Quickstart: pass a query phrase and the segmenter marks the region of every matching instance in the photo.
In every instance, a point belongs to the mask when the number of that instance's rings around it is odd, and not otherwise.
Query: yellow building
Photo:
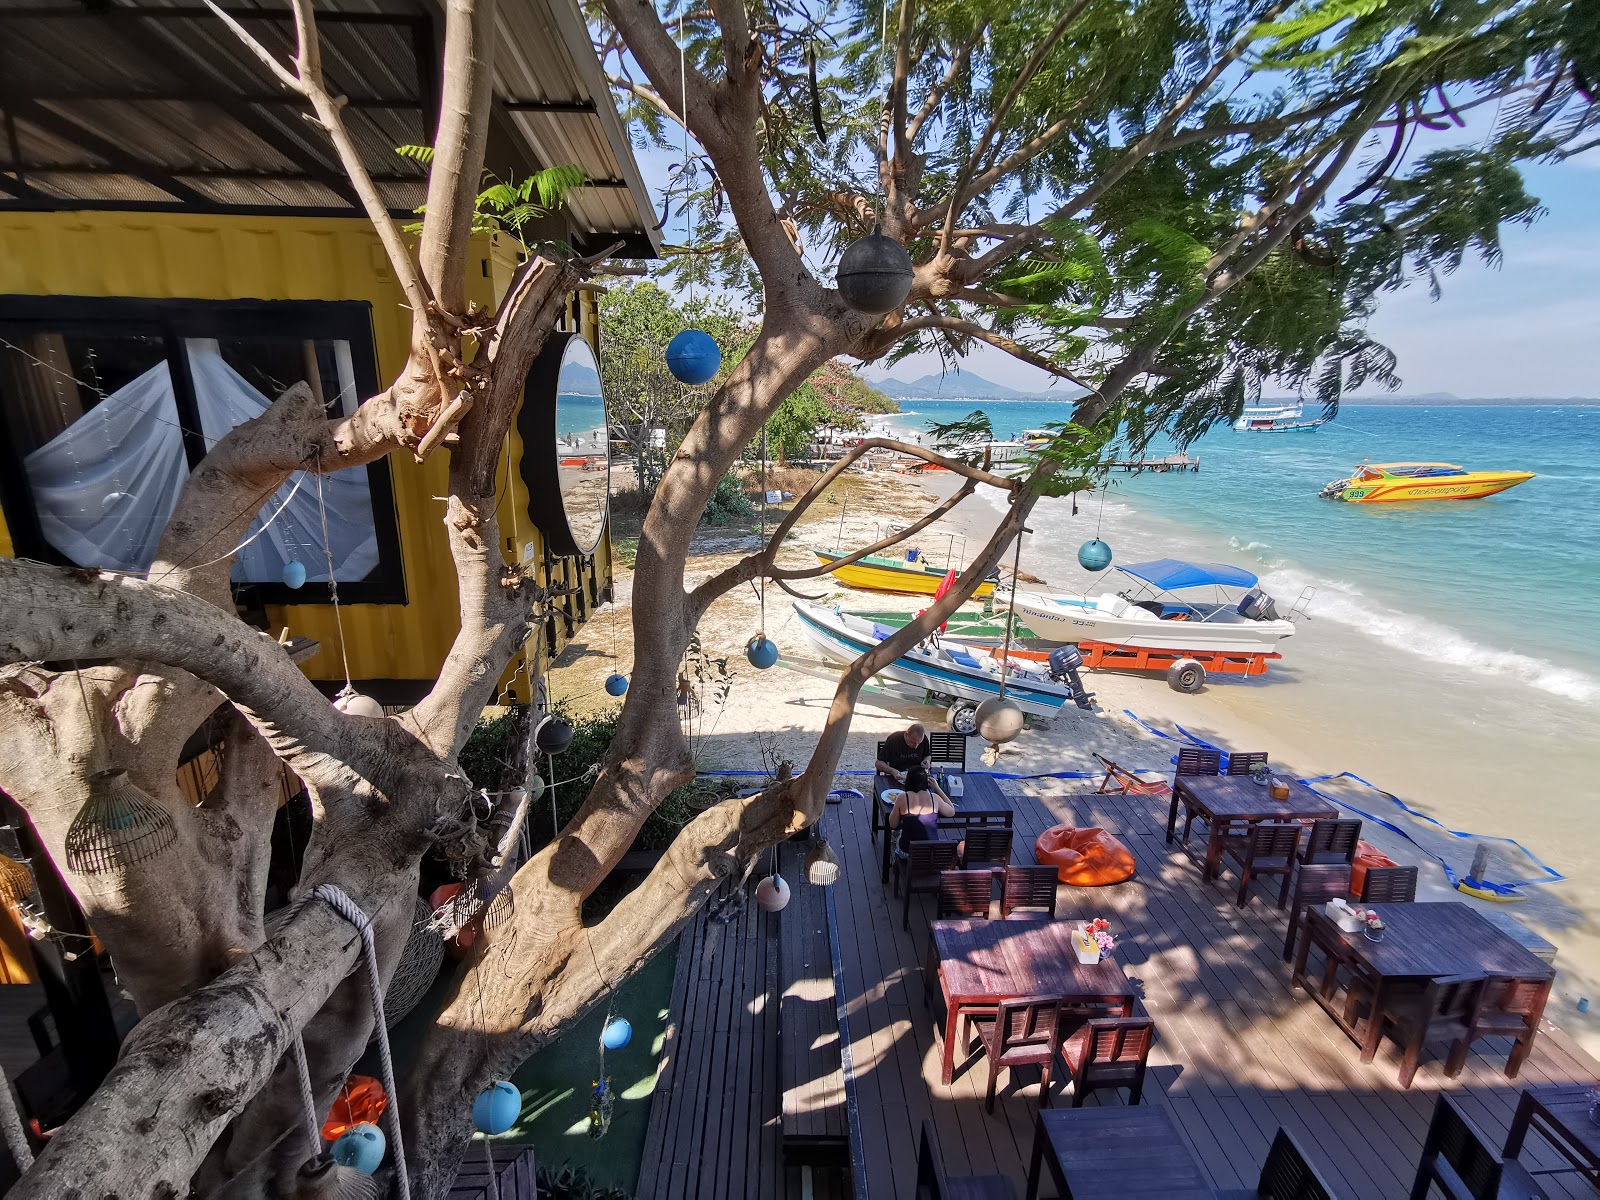
[[[8,80],[0,98],[0,553],[133,571],[146,566],[182,482],[215,439],[305,378],[337,414],[392,380],[405,359],[410,321],[386,258],[324,138],[221,23],[194,7],[139,0],[106,7],[46,3],[0,8]],[[391,705],[414,701],[435,677],[457,627],[455,582],[442,524],[447,454],[421,465],[400,457],[324,478],[298,476],[267,502],[233,573],[241,612],[265,627],[317,639],[323,651],[304,665],[314,679],[343,684],[345,663],[360,689]],[[574,0],[521,0],[501,6],[488,170],[502,181],[561,164],[582,167],[591,183],[535,233],[588,253],[621,242],[624,256],[652,256],[658,248],[649,199]],[[368,167],[394,214],[409,220],[425,192],[423,169],[394,149],[432,140],[443,15],[438,0],[318,0],[324,62]],[[563,583],[584,582],[544,641],[558,647],[610,588],[609,542],[602,535],[591,553],[562,556],[530,511],[527,480],[555,470],[554,449],[527,450],[516,433],[508,442],[500,517],[508,559],[530,559]],[[504,232],[475,237],[468,274],[473,300],[492,309],[514,271],[521,245]],[[599,348],[592,294],[571,297],[565,327]],[[268,44],[288,46],[289,12],[278,5],[251,23]],[[605,450],[604,422],[585,444],[591,474]],[[331,567],[340,606],[343,654],[328,581]],[[554,394],[530,392],[526,406],[554,406]]]

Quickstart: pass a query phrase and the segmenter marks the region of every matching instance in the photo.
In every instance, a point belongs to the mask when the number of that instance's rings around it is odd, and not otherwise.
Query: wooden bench
[[[497,1144],[492,1147],[493,1179],[490,1170],[491,1159],[485,1153],[481,1143],[474,1143],[463,1158],[454,1181],[446,1195],[449,1200],[533,1200],[536,1195],[536,1171],[534,1147]]]
[[[783,1161],[790,1165],[847,1165],[850,1145],[846,1082],[843,1069],[839,1010],[833,965],[838,937],[827,910],[827,889],[804,882],[801,845],[783,846],[783,874],[793,882],[792,901],[779,917],[779,1050]]]

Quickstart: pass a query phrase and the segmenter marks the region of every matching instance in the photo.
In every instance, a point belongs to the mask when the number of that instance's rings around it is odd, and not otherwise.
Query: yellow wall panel
[[[0,294],[107,296],[169,299],[354,300],[370,303],[380,385],[392,379],[406,360],[410,317],[375,232],[361,219],[94,212],[0,215]],[[459,624],[455,580],[443,527],[447,454],[420,465],[401,455],[389,457],[408,602],[404,605],[344,605],[340,614],[352,678],[423,681],[435,677]],[[311,678],[334,680],[344,676],[336,617],[328,604],[269,607],[269,621],[322,642],[323,651],[305,665]],[[511,280],[519,255],[515,240],[497,235],[474,238],[468,274],[469,299],[490,309]],[[527,513],[527,495],[518,471],[513,470],[499,514],[506,537],[543,547]],[[513,430],[503,462],[521,454],[521,441]],[[12,554],[11,538],[0,519],[0,553]],[[609,554],[596,556],[604,564],[600,587],[609,584]],[[582,322],[592,339],[592,316]]]

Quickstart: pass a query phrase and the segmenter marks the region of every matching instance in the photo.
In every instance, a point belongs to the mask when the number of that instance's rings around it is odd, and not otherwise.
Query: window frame
[[[197,398],[184,344],[186,339],[270,337],[298,340],[344,340],[349,346],[359,400],[379,391],[371,304],[364,301],[294,301],[159,299],[114,297],[34,296],[0,294],[0,326],[37,327],[39,332],[111,335],[133,333],[159,337],[164,344],[190,472],[206,454]],[[385,457],[366,465],[379,555],[378,567],[364,580],[337,584],[341,603],[407,604],[398,512],[390,467]],[[63,565],[71,562],[44,539],[18,447],[0,424],[0,501],[17,555]],[[230,583],[235,602],[248,607],[332,604],[332,589],[327,582],[309,581],[296,590],[280,582],[235,582]]]

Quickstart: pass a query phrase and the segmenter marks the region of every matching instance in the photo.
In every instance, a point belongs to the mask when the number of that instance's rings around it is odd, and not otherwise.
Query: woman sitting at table
[[[921,766],[912,766],[905,773],[903,794],[897,799],[888,816],[889,828],[900,828],[899,848],[903,854],[911,842],[937,838],[937,818],[954,816],[956,810],[949,799]]]

